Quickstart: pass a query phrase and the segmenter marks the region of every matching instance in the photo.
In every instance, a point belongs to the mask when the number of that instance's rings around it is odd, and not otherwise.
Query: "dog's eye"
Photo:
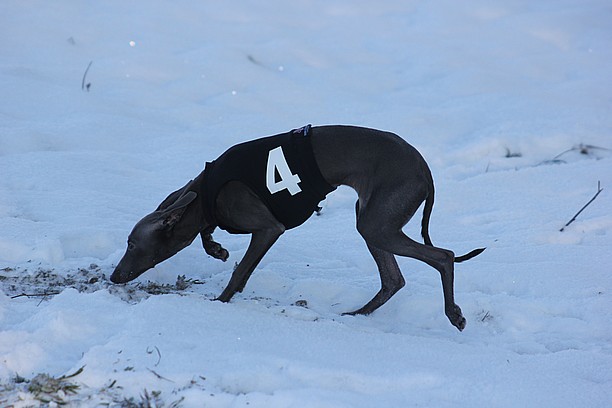
[[[135,249],[135,245],[132,242],[128,241],[128,250],[130,250],[130,251]]]

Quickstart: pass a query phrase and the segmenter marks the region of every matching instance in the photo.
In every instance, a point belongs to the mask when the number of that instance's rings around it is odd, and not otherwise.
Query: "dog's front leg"
[[[209,255],[217,259],[219,259],[225,262],[229,256],[229,252],[218,243],[213,240],[212,235],[212,231],[205,230],[207,231],[201,231],[200,235],[205,252]]]
[[[284,229],[274,228],[253,232],[249,246],[243,258],[235,269],[227,286],[222,293],[216,300],[227,302],[231,299],[236,292],[242,292],[248,280],[255,268],[268,250],[273,245],[283,232]]]
[[[243,184],[238,182],[229,182],[219,193],[217,200],[217,211],[216,216],[220,223],[239,231],[248,231],[252,234],[250,243],[244,256],[234,271],[227,286],[217,300],[228,302],[237,291],[241,292],[253,271],[265,254],[285,230],[283,224],[279,223],[264,203],[247,187]]]

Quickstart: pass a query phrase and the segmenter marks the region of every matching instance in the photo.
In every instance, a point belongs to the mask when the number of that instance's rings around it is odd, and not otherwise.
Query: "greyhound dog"
[[[396,134],[368,128],[335,125],[313,127],[309,125],[290,132],[236,145],[212,162],[193,180],[167,197],[156,210],[138,222],[129,236],[127,250],[110,278],[113,283],[126,283],[188,246],[200,235],[205,252],[216,259],[227,260],[229,252],[211,238],[217,226],[233,233],[252,233],[248,249],[231,276],[230,281],[217,300],[227,302],[238,292],[242,292],[250,276],[264,255],[285,231],[302,223],[316,210],[319,202],[339,185],[351,186],[357,193],[356,212],[356,226],[377,266],[381,281],[381,290],[363,307],[346,314],[370,314],[389,300],[405,283],[394,255],[409,257],[422,261],[436,269],[441,274],[445,313],[453,326],[462,331],[467,323],[454,299],[454,263],[464,261],[481,253],[485,248],[479,248],[457,258],[452,251],[433,246],[429,233],[429,222],[434,202],[434,185],[430,170],[419,152]],[[402,229],[424,201],[421,229],[424,244],[414,241],[403,233]]]

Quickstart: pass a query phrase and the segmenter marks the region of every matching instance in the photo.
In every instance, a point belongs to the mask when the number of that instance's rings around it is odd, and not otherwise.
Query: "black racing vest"
[[[239,144],[230,148],[217,159],[207,164],[203,173],[205,193],[205,216],[208,222],[232,233],[243,233],[227,226],[219,225],[215,218],[216,200],[220,189],[229,181],[239,181],[248,186],[266,205],[278,221],[282,223],[287,230],[300,225],[310,217],[327,194],[336,189],[322,177],[314,157],[309,134],[312,126],[308,125],[300,129]]]

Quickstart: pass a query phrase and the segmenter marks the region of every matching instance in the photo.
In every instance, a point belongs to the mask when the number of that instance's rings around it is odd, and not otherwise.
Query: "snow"
[[[27,406],[42,403],[30,385],[40,372],[64,378],[80,387],[75,395],[59,390],[54,397],[82,406],[154,401],[159,405],[230,407],[412,407],[608,407],[612,402],[612,214],[612,137],[612,74],[610,7],[607,1],[383,1],[216,2],[176,1],[78,3],[34,1],[0,3],[0,340],[0,405]],[[435,244],[461,253],[485,245],[486,252],[456,268],[455,296],[469,323],[460,334],[444,317],[439,277],[433,269],[410,259],[397,259],[408,284],[370,317],[340,316],[362,305],[379,289],[374,263],[354,227],[354,192],[342,187],[325,199],[323,214],[286,233],[266,255],[243,292],[226,305],[215,301],[248,245],[248,237],[216,232],[214,237],[231,252],[226,264],[207,257],[198,242],[128,285],[113,285],[107,280],[125,249],[125,240],[133,225],[228,147],[242,141],[310,124],[359,124],[396,132],[420,150],[433,170],[437,193],[430,231]],[[563,233],[558,230],[596,193],[598,180],[604,191]],[[420,213],[405,230],[417,239]]]

